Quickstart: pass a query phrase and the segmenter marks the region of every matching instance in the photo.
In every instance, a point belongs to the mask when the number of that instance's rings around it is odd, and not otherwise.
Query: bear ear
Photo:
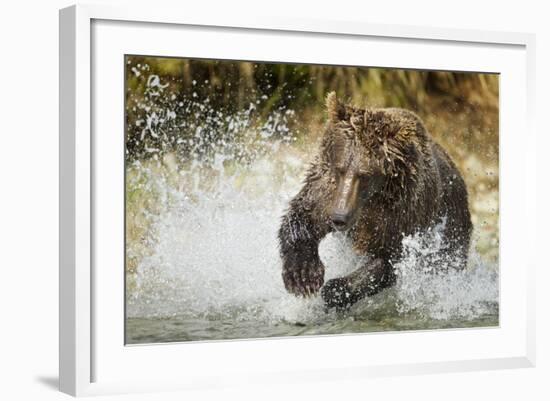
[[[335,122],[345,120],[346,114],[346,109],[345,105],[338,100],[335,92],[333,91],[326,96],[326,100],[325,102],[329,119],[330,121]]]

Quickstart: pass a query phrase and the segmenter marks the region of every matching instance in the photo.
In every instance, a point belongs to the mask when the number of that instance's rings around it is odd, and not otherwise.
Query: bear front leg
[[[319,242],[326,233],[326,228],[312,217],[310,208],[304,207],[303,199],[298,198],[293,201],[287,214],[283,216],[279,234],[280,253],[282,260],[282,278],[287,291],[297,296],[308,296],[315,295],[323,285],[325,268],[320,259],[318,251]]]
[[[390,263],[379,258],[368,262],[363,266],[350,274],[346,276],[329,280],[322,289],[321,294],[327,307],[348,308],[364,297],[374,295],[395,282],[395,275]]]

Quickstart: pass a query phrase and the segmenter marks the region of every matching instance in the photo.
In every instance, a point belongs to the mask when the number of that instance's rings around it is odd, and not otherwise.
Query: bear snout
[[[331,216],[331,221],[334,226],[337,230],[344,230],[348,227],[351,220],[351,213],[344,213],[334,212]]]

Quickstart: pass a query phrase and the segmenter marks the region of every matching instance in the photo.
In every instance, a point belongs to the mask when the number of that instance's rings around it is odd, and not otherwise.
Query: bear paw
[[[284,267],[282,275],[284,284],[287,291],[297,296],[302,296],[307,297],[315,295],[321,288],[324,282],[324,266],[320,263],[306,263],[299,267]]]
[[[344,309],[348,308],[356,302],[357,298],[350,286],[348,282],[345,278],[336,278],[328,281],[322,289],[321,294],[326,306],[329,308],[333,308]]]

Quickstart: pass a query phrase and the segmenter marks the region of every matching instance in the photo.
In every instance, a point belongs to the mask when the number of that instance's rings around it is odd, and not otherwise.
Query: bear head
[[[345,230],[353,226],[363,208],[370,200],[383,198],[383,202],[390,202],[404,191],[410,190],[414,183],[422,151],[425,146],[426,138],[425,130],[419,118],[413,113],[401,109],[385,108],[361,108],[346,104],[338,100],[335,93],[331,91],[326,98],[326,105],[328,120],[323,139],[321,156],[334,184],[335,189],[332,197],[329,214],[332,223],[337,230]]]

